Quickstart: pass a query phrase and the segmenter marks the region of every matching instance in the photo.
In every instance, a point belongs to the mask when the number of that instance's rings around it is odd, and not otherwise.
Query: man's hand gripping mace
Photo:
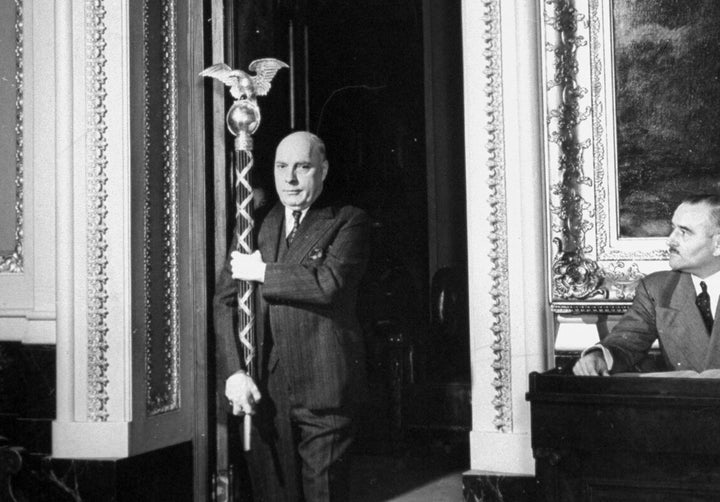
[[[259,126],[261,117],[256,97],[266,95],[270,88],[270,82],[279,69],[287,67],[286,63],[270,58],[254,60],[248,67],[257,74],[253,76],[239,70],[233,70],[224,63],[219,63],[205,69],[200,75],[216,78],[230,87],[230,93],[235,99],[227,114],[226,121],[229,131],[235,136],[232,160],[232,169],[236,214],[236,234],[237,250],[250,255],[255,249],[253,230],[254,225],[253,212],[253,191],[251,183],[251,172],[253,165],[253,147],[252,136]],[[250,281],[238,281],[238,337],[243,349],[244,363],[248,374],[255,380],[257,374],[254,363],[256,346],[254,300],[256,285]],[[243,431],[243,446],[246,452],[250,449],[251,414],[246,414],[244,418]]]

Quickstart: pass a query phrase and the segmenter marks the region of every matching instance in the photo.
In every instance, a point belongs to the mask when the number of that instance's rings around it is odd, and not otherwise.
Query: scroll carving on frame
[[[549,285],[553,311],[564,313],[618,313],[632,300],[638,280],[652,271],[667,269],[666,237],[669,232],[672,212],[684,195],[720,188],[720,127],[713,116],[720,101],[720,86],[715,68],[720,67],[720,41],[715,28],[720,20],[720,5],[710,0],[673,1],[669,0],[543,0],[543,70],[548,237],[551,244]]]

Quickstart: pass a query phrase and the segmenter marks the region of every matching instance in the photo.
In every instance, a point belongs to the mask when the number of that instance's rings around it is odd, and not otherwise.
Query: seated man
[[[720,292],[720,194],[705,194],[687,197],[677,208],[672,219],[672,231],[668,239],[670,271],[663,271],[650,274],[639,282],[632,305],[608,336],[598,344],[585,350],[572,371],[577,375],[605,375],[632,370],[646,354],[657,338],[666,362],[672,370],[693,370],[698,372],[720,367],[720,323],[713,326],[714,312],[717,316],[718,296]]]

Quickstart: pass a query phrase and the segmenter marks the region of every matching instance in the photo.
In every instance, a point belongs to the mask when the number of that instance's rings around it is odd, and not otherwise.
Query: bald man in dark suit
[[[279,202],[256,221],[258,251],[247,255],[234,250],[220,279],[215,300],[215,323],[219,343],[224,343],[223,356],[217,365],[227,378],[225,391],[235,414],[254,413],[251,454],[249,461],[255,501],[342,501],[348,498],[348,470],[346,454],[353,439],[355,411],[365,391],[364,343],[356,311],[357,291],[369,258],[369,219],[363,211],[353,207],[322,204],[319,199],[329,167],[323,142],[310,132],[296,132],[283,139],[276,150],[274,173]],[[258,282],[259,309],[257,320],[257,381],[246,373],[238,348],[232,322],[238,279]]]
[[[632,371],[657,339],[669,370],[693,370],[698,372],[720,368],[720,323],[716,322],[718,314],[718,297],[720,293],[720,197],[716,194],[703,194],[686,198],[677,208],[672,219],[673,230],[668,238],[669,264],[672,270],[653,273],[640,281],[631,307],[608,336],[597,345],[586,350],[573,368],[576,375],[608,375],[612,373]]]

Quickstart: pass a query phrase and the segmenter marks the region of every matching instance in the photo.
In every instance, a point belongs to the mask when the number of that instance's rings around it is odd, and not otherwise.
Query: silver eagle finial
[[[252,61],[249,66],[249,70],[256,73],[253,76],[239,69],[231,69],[226,63],[218,63],[203,70],[199,76],[206,76],[218,79],[226,85],[230,87],[230,92],[233,98],[237,100],[246,99],[251,100],[258,96],[264,96],[270,91],[270,84],[276,73],[282,68],[287,68],[288,64],[273,58],[265,58]]]

